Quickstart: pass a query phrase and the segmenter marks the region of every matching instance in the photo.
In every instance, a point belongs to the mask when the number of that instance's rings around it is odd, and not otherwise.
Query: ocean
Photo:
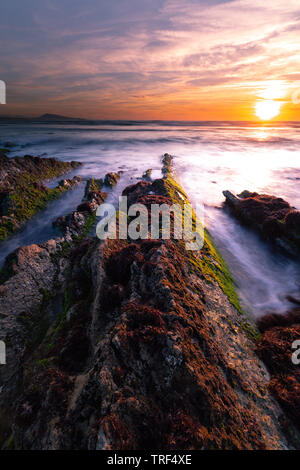
[[[300,209],[300,123],[274,123],[264,126],[253,123],[231,122],[190,122],[170,121],[132,122],[118,121],[25,122],[0,121],[0,147],[9,140],[15,144],[11,149],[10,156],[37,155],[65,160],[77,160],[85,163],[76,173],[85,177],[102,177],[109,171],[123,170],[124,174],[120,182],[109,196],[108,201],[116,202],[124,187],[137,181],[145,170],[152,168],[154,177],[161,177],[161,157],[166,152],[173,155],[176,175],[194,205],[201,202],[205,205],[205,222],[236,280],[237,288],[243,307],[256,317],[272,312],[284,313],[291,305],[285,296],[299,293],[300,283],[300,268],[298,263],[274,252],[254,233],[240,225],[221,208],[224,198],[222,191],[227,190],[238,193],[245,189],[283,197],[295,208]],[[83,195],[84,183],[57,201],[51,203],[46,210],[38,214],[25,225],[24,229],[0,245],[0,261],[1,265],[9,252],[21,245],[42,242],[57,234],[51,224],[52,220],[75,209]]]

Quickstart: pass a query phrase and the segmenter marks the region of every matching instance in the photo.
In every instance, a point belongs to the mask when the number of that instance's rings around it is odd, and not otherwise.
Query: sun
[[[281,103],[277,101],[269,100],[262,100],[256,102],[255,109],[256,115],[259,119],[264,120],[269,120],[275,117],[280,113]]]

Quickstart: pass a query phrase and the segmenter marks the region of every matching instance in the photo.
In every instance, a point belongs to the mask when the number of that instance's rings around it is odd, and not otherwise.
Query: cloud
[[[192,106],[194,100],[209,100],[209,90],[214,87],[214,100],[217,92],[221,98],[232,87],[231,100],[240,100],[242,92],[246,99],[269,80],[285,80],[289,85],[298,76],[296,71],[299,58],[297,34],[300,20],[300,8],[298,0],[266,0],[262,3],[258,0],[205,1],[197,0],[120,0],[116,3],[108,0],[46,0],[42,2],[35,0],[2,0],[0,24],[0,39],[2,43],[0,67],[0,79],[5,80],[8,88],[8,100],[11,112],[41,109],[63,112],[74,107],[74,102],[89,115],[96,115],[99,108],[99,118],[109,105],[115,112],[126,113],[126,107],[133,107],[143,113],[143,108],[151,103],[152,109],[159,111],[167,103],[186,103]]]
[[[211,66],[213,67],[226,64],[230,64],[235,63],[246,58],[259,55],[263,53],[265,49],[264,48],[260,40],[260,43],[249,43],[236,45],[216,46],[212,48],[209,52],[193,54],[188,56],[184,57],[183,61],[183,65],[187,67],[192,66],[207,67]]]

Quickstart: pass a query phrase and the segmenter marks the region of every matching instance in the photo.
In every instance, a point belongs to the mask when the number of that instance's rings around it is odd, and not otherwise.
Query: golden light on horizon
[[[255,112],[257,117],[262,120],[269,120],[275,117],[280,113],[281,103],[277,101],[269,100],[260,100],[262,101],[257,101],[255,107]]]

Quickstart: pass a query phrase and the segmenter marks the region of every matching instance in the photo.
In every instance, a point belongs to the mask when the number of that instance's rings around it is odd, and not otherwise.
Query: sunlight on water
[[[106,172],[123,170],[124,174],[120,184],[109,198],[115,202],[123,187],[136,181],[146,169],[152,168],[154,177],[160,177],[161,155],[166,152],[174,155],[177,176],[194,204],[201,201],[206,205],[206,223],[228,263],[237,281],[240,295],[247,309],[257,316],[271,311],[282,312],[290,306],[285,298],[287,294],[299,291],[299,265],[290,260],[274,255],[256,234],[239,226],[232,218],[221,210],[223,199],[222,191],[228,189],[237,194],[245,189],[276,195],[284,198],[294,206],[300,209],[300,194],[299,190],[300,170],[299,160],[300,146],[300,132],[296,123],[258,127],[250,123],[180,123],[144,122],[113,125],[112,123],[96,123],[58,125],[54,123],[48,124],[0,126],[0,144],[9,140],[17,144],[10,155],[38,154],[65,160],[78,160],[85,163],[78,173],[85,177],[103,177]],[[31,232],[26,230],[15,237],[15,244],[31,243],[45,238],[52,215],[51,210],[36,217],[44,217],[45,226]],[[71,211],[72,195],[66,207],[61,206],[60,213]],[[3,257],[4,244],[0,251]],[[6,251],[14,245],[8,245]],[[76,196],[73,203],[77,202]]]

